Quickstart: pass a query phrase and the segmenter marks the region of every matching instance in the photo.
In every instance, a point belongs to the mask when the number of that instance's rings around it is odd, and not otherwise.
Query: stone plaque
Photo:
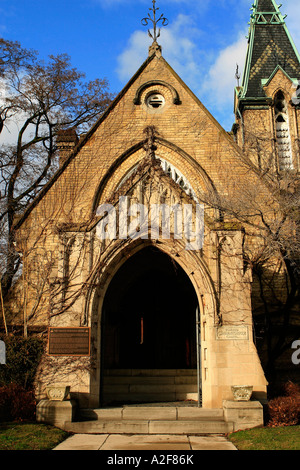
[[[217,340],[247,340],[249,339],[248,334],[248,327],[243,325],[241,326],[235,326],[225,325],[227,326],[218,327],[217,329],[216,336]]]
[[[90,328],[84,327],[73,328],[69,328],[49,327],[48,344],[48,355],[69,356],[90,356]]]

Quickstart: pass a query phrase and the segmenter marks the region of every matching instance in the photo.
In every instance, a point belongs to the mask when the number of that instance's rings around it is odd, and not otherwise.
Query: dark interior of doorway
[[[198,303],[194,288],[186,273],[173,259],[155,247],[146,247],[129,258],[121,267],[115,275],[110,284],[104,299],[102,322],[102,366],[106,369],[192,369],[197,368],[196,349],[196,310]]]

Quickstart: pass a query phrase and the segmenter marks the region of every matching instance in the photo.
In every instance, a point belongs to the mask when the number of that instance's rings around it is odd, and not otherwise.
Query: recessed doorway
[[[109,286],[104,299],[102,318],[102,374],[112,377],[116,373],[119,377],[123,376],[121,386],[121,379],[114,378],[115,383],[119,385],[119,391],[126,386],[126,376],[134,375],[147,376],[147,383],[152,380],[148,377],[159,375],[164,376],[164,369],[169,377],[174,370],[174,383],[180,383],[179,375],[188,373],[191,379],[184,379],[193,384],[193,393],[195,389],[197,363],[196,318],[198,302],[194,288],[188,276],[178,263],[165,253],[154,247],[147,247],[139,251],[128,259],[115,274]],[[106,390],[112,390],[112,383],[110,383]],[[170,376],[166,382],[171,383]],[[108,378],[103,382],[108,383]]]
[[[148,247],[141,250],[124,263],[112,280],[110,284],[104,300],[102,326],[103,368],[148,369],[185,369],[197,367],[196,348],[196,311],[198,303],[194,287],[183,269],[168,255],[153,247]]]

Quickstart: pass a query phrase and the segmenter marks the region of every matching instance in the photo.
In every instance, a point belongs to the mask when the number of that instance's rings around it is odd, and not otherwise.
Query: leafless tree
[[[267,358],[265,362],[266,371],[269,377],[273,376],[276,361],[291,347],[292,342],[300,337],[299,314],[300,258],[300,183],[298,173],[294,170],[278,171],[276,163],[276,150],[271,144],[266,131],[259,136],[251,134],[247,136],[248,147],[241,152],[242,174],[233,178],[227,164],[219,162],[219,173],[231,183],[231,189],[227,194],[203,193],[202,200],[207,206],[216,208],[226,222],[239,221],[245,230],[245,263],[251,268],[253,275],[254,320],[257,324],[258,334],[263,340]]]
[[[1,281],[3,296],[7,295],[20,264],[20,258],[15,249],[15,241],[14,224],[18,216],[36,196],[58,167],[58,158],[56,138],[60,131],[70,128],[76,129],[78,133],[85,132],[104,111],[112,99],[106,78],[87,82],[83,74],[71,66],[70,59],[67,55],[50,56],[47,62],[40,60],[36,52],[23,49],[19,43],[0,39],[0,85],[1,89],[0,106],[0,134],[3,138],[5,128],[10,132],[9,143],[3,139],[0,151],[1,191],[1,206],[0,219],[2,260],[3,265]]]

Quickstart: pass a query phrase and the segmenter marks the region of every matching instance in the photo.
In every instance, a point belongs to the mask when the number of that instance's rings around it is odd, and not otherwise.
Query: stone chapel
[[[16,224],[18,247],[24,259],[24,280],[28,294],[25,314],[28,330],[41,331],[47,338],[47,349],[39,370],[36,383],[37,395],[44,404],[48,386],[68,386],[68,394],[80,409],[99,409],[114,405],[174,402],[195,404],[204,409],[222,410],[225,403],[234,403],[234,387],[240,387],[240,399],[245,400],[246,386],[252,390],[251,403],[263,403],[267,396],[267,382],[256,347],[252,314],[254,285],[251,269],[245,262],[246,249],[259,243],[259,237],[250,232],[231,214],[222,212],[222,199],[239,198],[239,191],[248,187],[260,188],[259,173],[249,170],[249,165],[258,163],[252,144],[254,135],[264,136],[264,145],[273,156],[274,171],[299,171],[300,108],[297,92],[300,76],[300,58],[276,0],[255,0],[251,14],[246,61],[242,83],[234,91],[234,111],[236,120],[230,133],[226,132],[166,61],[155,30],[147,59],[88,133],[78,137],[74,129],[63,131],[58,139],[61,166]],[[148,224],[154,209],[159,208],[154,228]]]

